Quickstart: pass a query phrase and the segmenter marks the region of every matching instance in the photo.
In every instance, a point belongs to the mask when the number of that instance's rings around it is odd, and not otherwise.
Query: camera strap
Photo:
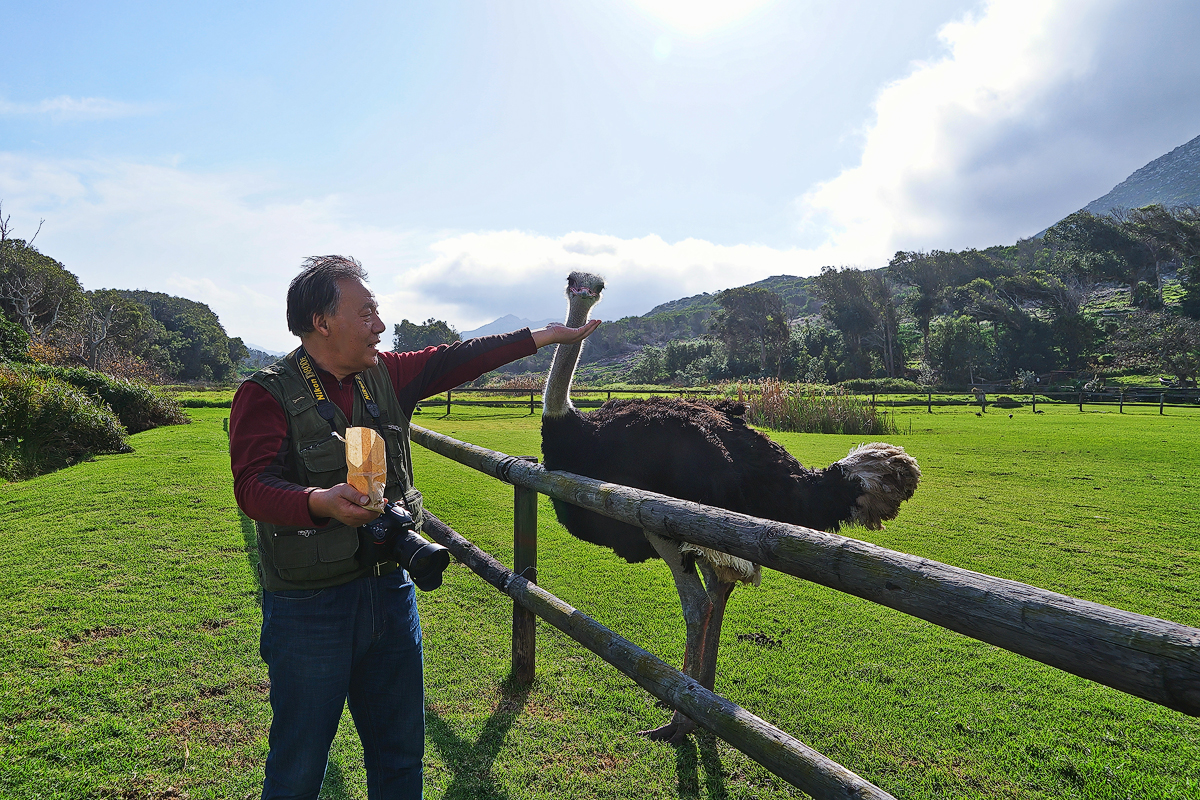
[[[336,421],[336,406],[329,400],[309,355],[301,344],[297,351],[297,363],[301,373],[308,383],[310,390],[317,402],[317,411],[329,424],[333,433],[337,434]],[[373,400],[360,372],[354,378],[366,410],[372,419],[373,427],[383,436],[379,405]]]
[[[308,384],[311,392],[316,400],[318,414],[327,421],[334,436],[338,436],[335,419],[337,408],[328,398],[310,357],[302,344],[296,351],[298,368]],[[379,406],[373,399],[360,373],[356,373],[354,378],[366,410],[372,419],[373,426],[382,438],[384,434]],[[406,497],[402,495],[400,499],[403,506],[411,515],[412,511]]]

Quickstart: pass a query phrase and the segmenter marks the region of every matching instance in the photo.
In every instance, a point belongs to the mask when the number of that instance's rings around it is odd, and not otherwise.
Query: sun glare
[[[773,0],[632,0],[633,4],[646,14],[655,18],[686,35],[703,36],[744,18],[775,1]]]

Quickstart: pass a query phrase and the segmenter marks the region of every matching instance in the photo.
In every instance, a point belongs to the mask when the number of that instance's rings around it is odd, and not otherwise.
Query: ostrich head
[[[840,468],[847,477],[860,483],[863,491],[856,499],[849,520],[850,524],[859,524],[871,530],[883,529],[883,522],[897,517],[901,503],[911,498],[916,490],[921,474],[917,461],[900,447],[880,442],[859,445],[834,465]]]
[[[543,393],[543,417],[560,417],[569,413],[573,410],[569,397],[570,386],[582,347],[582,343],[558,344]],[[568,276],[566,292],[568,300],[567,327],[577,328],[586,324],[592,307],[599,301],[604,287],[604,280],[600,276],[576,270]]]
[[[566,324],[571,327],[578,327],[586,323],[592,307],[599,302],[605,285],[603,277],[580,271],[574,271],[568,275],[566,293],[568,300],[568,313]]]

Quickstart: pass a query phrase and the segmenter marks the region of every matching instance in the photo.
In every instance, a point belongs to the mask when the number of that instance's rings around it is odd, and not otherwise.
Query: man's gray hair
[[[304,260],[301,272],[291,282],[287,296],[287,320],[289,329],[295,336],[301,336],[314,330],[313,319],[315,314],[330,315],[336,313],[340,300],[340,289],[338,282],[344,279],[354,279],[363,284],[367,281],[367,273],[356,259],[338,255],[311,256]]]

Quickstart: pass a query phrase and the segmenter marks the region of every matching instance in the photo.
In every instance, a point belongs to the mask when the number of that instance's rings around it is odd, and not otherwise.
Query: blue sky
[[[1200,133],[1200,6],[1186,2],[770,2],[526,1],[496,3],[21,4],[6,11],[6,47],[0,54],[0,198],[19,235],[46,219],[38,244],[95,288],[115,286],[180,293],[211,304],[232,334],[277,350],[291,346],[283,321],[283,292],[303,256],[334,251],[362,259],[389,321],[438,316],[465,330],[510,312],[536,319],[560,313],[565,272],[580,267],[605,273],[610,284],[600,316],[642,313],[658,302],[784,273],[812,274],[823,264],[882,265],[896,249],[986,246],[1030,235],[1101,194],[1145,162]]]

